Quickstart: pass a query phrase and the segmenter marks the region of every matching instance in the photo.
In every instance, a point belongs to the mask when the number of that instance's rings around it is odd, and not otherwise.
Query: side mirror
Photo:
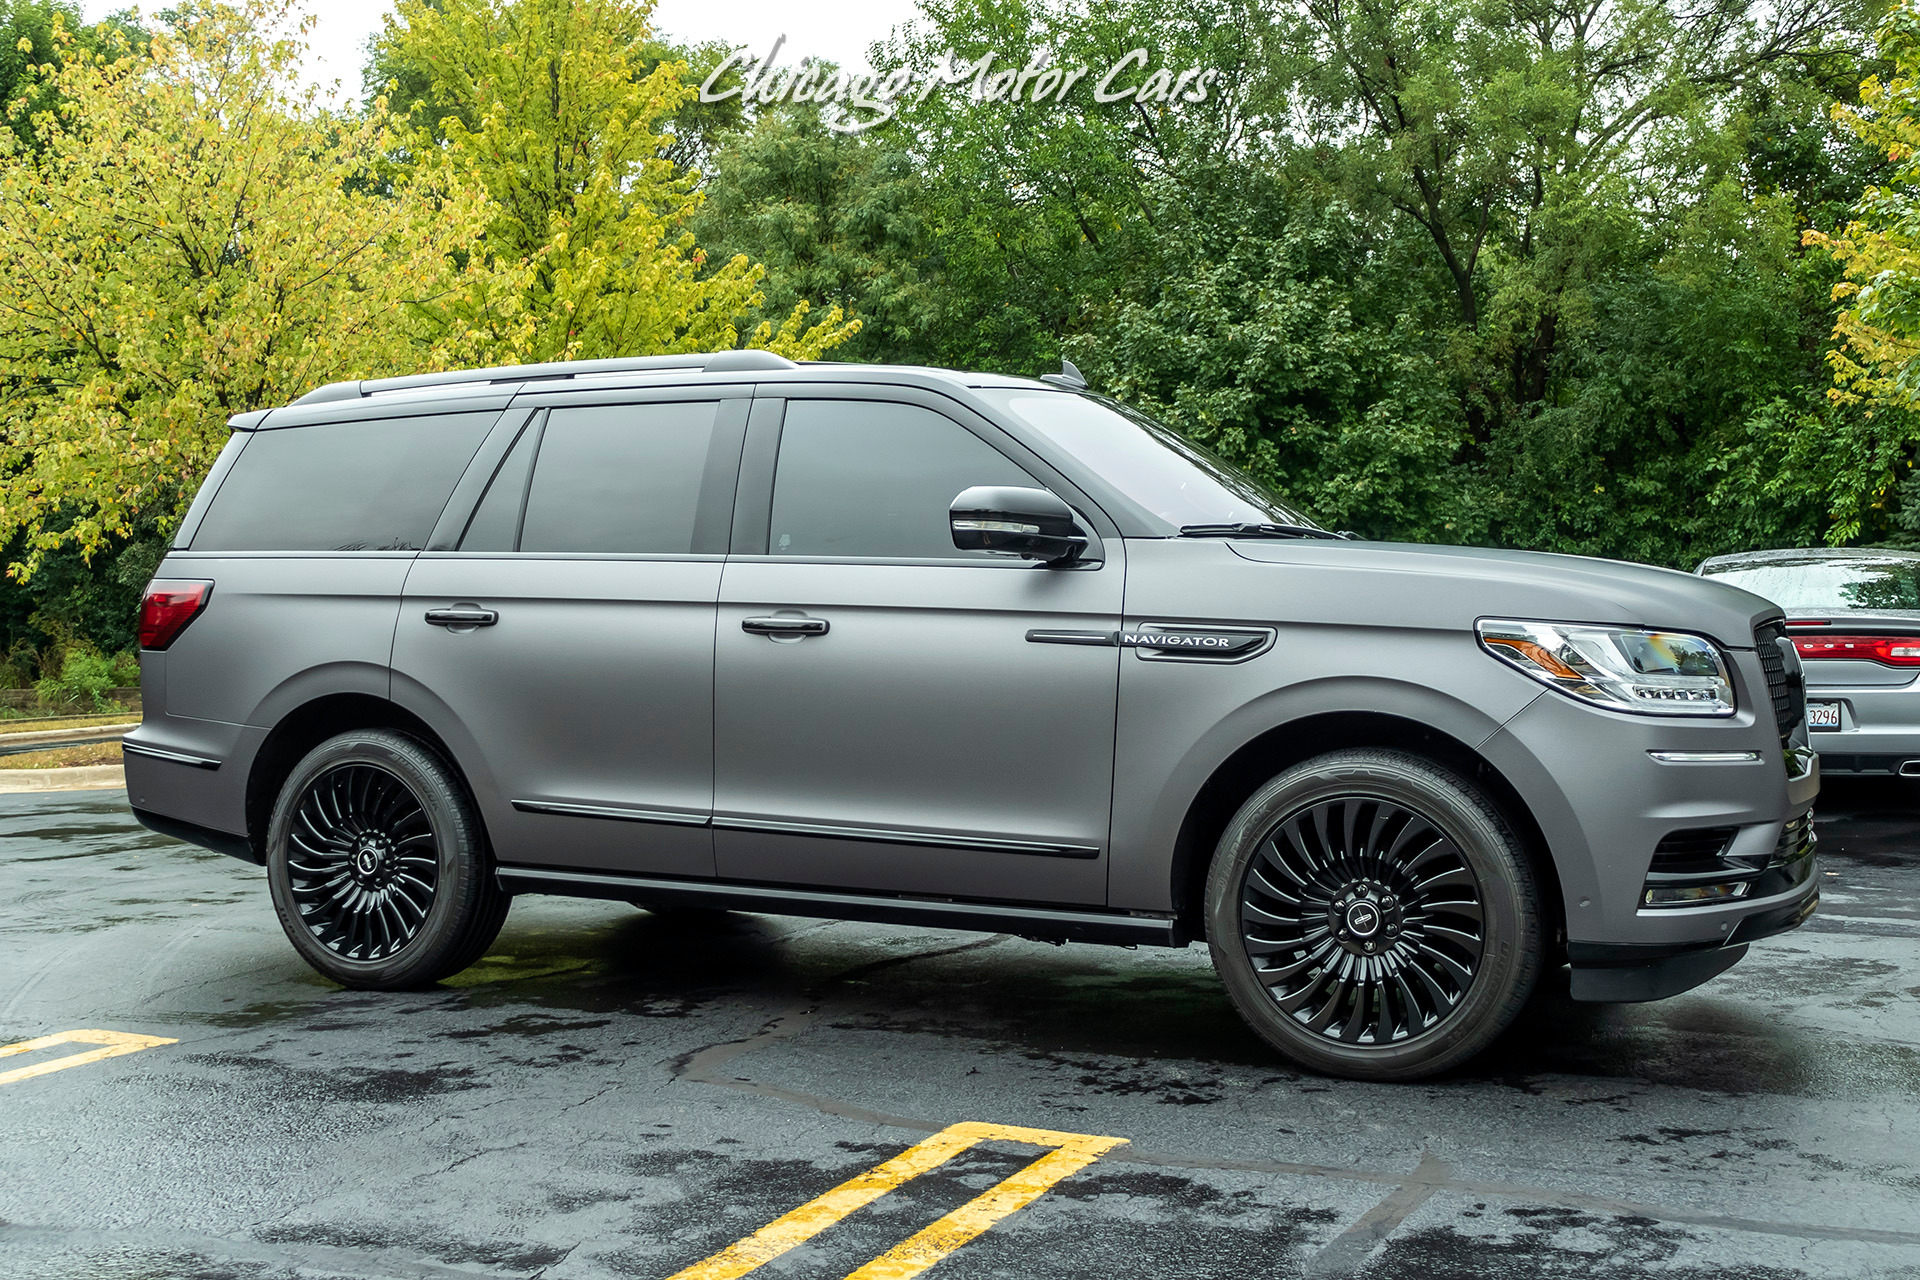
[[[956,548],[1015,555],[1061,568],[1081,560],[1091,541],[1076,522],[1071,507],[1047,489],[1015,487],[978,486],[959,493],[950,506],[951,535]]]

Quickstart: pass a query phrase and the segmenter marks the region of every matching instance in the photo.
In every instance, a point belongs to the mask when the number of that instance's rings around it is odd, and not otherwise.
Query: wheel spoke
[[[1354,1044],[1359,1041],[1364,1030],[1371,1029],[1369,1016],[1372,1012],[1371,984],[1362,982],[1354,990],[1351,1013],[1340,1033],[1341,1040]]]
[[[1297,896],[1275,885],[1264,875],[1257,865],[1249,869],[1248,882],[1250,886],[1267,897],[1293,907],[1303,906],[1303,896]]]
[[[374,764],[353,763],[333,767],[311,781],[295,804],[284,853],[290,897],[313,937],[335,955],[361,962],[383,961],[403,950],[416,938],[430,913],[439,878],[436,837],[424,806],[402,777]]]
[[[1303,957],[1292,963],[1268,969],[1255,969],[1256,975],[1263,984],[1271,987],[1295,978],[1324,963],[1331,946],[1329,941],[1323,940]]]
[[[1296,915],[1280,915],[1266,910],[1250,902],[1244,902],[1241,909],[1242,920],[1286,928],[1298,928],[1303,922],[1303,918]]]
[[[1239,903],[1242,941],[1253,975],[1287,1017],[1310,1035],[1361,1048],[1402,1043],[1438,1028],[1459,1009],[1483,961],[1487,912],[1479,880],[1455,839],[1438,823],[1400,801],[1357,793],[1313,800],[1277,819],[1261,840],[1242,878]]]

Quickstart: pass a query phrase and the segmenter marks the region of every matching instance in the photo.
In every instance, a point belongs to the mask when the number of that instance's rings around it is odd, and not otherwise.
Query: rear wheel
[[[1361,1079],[1392,1080],[1428,1076],[1471,1058],[1503,1031],[1526,1003],[1540,972],[1543,935],[1535,880],[1524,850],[1495,806],[1473,783],[1419,756],[1388,750],[1351,750],[1322,756],[1281,773],[1246,802],[1223,836],[1209,871],[1205,909],[1211,957],[1238,1010],[1256,1032],[1287,1057],[1315,1071]]]
[[[267,865],[270,892],[284,930],[308,964],[341,985],[369,989],[406,989],[430,984],[470,966],[496,938],[512,899],[496,882],[481,824],[460,782],[443,759],[419,740],[387,729],[345,733],[319,745],[302,760],[283,785],[268,828]]]

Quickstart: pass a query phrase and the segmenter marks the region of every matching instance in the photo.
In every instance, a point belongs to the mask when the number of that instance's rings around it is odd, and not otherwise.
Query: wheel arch
[[[442,758],[471,798],[474,790],[464,770],[441,736],[419,716],[391,701],[363,692],[336,692],[305,701],[280,718],[255,753],[249,769],[244,799],[247,837],[258,860],[264,861],[267,827],[281,787],[301,759],[327,739],[353,730],[386,729],[402,732],[421,741]]]
[[[1542,906],[1550,915],[1549,935],[1558,949],[1565,939],[1564,901],[1560,880],[1545,835],[1518,789],[1489,760],[1457,737],[1420,721],[1382,711],[1324,711],[1273,726],[1241,745],[1214,768],[1188,805],[1176,836],[1172,859],[1172,903],[1183,928],[1192,938],[1204,937],[1202,909],[1206,879],[1218,842],[1234,815],[1256,790],[1285,769],[1329,752],[1365,747],[1403,750],[1452,769],[1484,789],[1519,837],[1540,882]]]

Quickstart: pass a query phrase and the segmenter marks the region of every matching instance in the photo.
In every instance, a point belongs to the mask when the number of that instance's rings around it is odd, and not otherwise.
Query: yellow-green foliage
[[[294,91],[307,25],[268,0],[188,5],[139,49],[102,28],[89,51],[57,29],[58,61],[39,68],[33,101],[60,104],[33,117],[36,148],[0,132],[0,541],[24,531],[26,552],[7,574],[24,581],[48,550],[72,544],[88,554],[143,523],[171,529],[225,440],[230,415],[284,403],[323,383],[478,364],[716,349],[740,345],[737,319],[759,304],[762,268],[739,256],[713,271],[683,226],[699,197],[662,157],[659,122],[692,93],[674,64],[636,74],[649,6],[632,0],[447,0],[437,8],[409,0],[387,27],[389,52],[427,68],[436,100],[455,103],[472,128],[391,111],[383,97],[350,116],[327,111],[313,91]],[[747,343],[813,359],[859,329],[836,308],[812,326],[802,303],[779,328],[761,323]]]
[[[1834,400],[1910,410],[1920,405],[1920,270],[1920,82],[1920,14],[1909,0],[1888,14],[1877,36],[1882,54],[1894,64],[1891,78],[1870,77],[1861,87],[1861,108],[1836,104],[1833,117],[1890,160],[1896,169],[1888,181],[1868,188],[1855,208],[1857,217],[1837,236],[1809,230],[1804,241],[1828,250],[1845,268],[1846,278],[1832,289],[1835,302],[1845,302],[1833,334],[1842,342],[1828,357],[1835,374]]]
[[[710,350],[738,345],[737,318],[758,304],[764,268],[739,255],[713,269],[684,225],[699,202],[694,175],[678,175],[663,153],[669,141],[661,122],[696,93],[675,62],[639,75],[651,4],[623,0],[403,0],[382,33],[382,60],[428,83],[408,141],[406,171],[442,172],[483,185],[493,201],[486,248],[496,260],[526,264],[526,305],[534,324],[530,353],[536,359],[561,359]],[[835,307],[821,323],[808,327],[803,304],[779,330],[762,323],[749,341],[798,358],[814,358],[858,331]]]
[[[486,226],[485,196],[436,176],[371,193],[359,180],[395,145],[391,119],[379,104],[357,120],[334,119],[289,90],[300,53],[299,31],[278,35],[264,0],[190,10],[147,48],[89,54],[61,31],[62,62],[39,70],[61,108],[35,117],[40,148],[0,156],[0,539],[25,528],[28,552],[8,575],[23,578],[46,550],[72,541],[90,552],[143,516],[172,524],[225,440],[228,415],[282,403],[326,381],[451,366],[522,341],[519,282],[468,253]]]

